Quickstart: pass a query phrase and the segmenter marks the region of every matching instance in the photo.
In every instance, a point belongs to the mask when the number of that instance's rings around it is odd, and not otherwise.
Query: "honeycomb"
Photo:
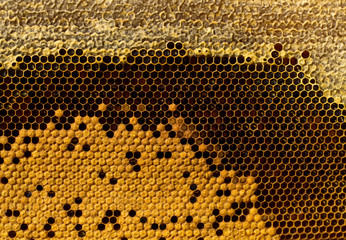
[[[156,239],[161,240],[180,239],[342,239],[346,236],[345,211],[345,171],[346,129],[344,105],[335,102],[333,98],[324,96],[320,86],[300,62],[310,60],[311,52],[302,49],[299,57],[288,57],[283,54],[285,45],[278,43],[274,44],[269,57],[262,61],[248,53],[214,56],[195,49],[186,48],[182,42],[169,41],[164,48],[131,48],[126,55],[92,55],[79,48],[59,49],[56,54],[18,56],[10,68],[0,68],[0,217],[0,239]]]
[[[172,0],[149,0],[143,1],[125,0],[3,0],[0,3],[0,28],[2,33],[0,37],[0,61],[7,70],[19,55],[43,55],[56,54],[62,48],[84,49],[85,53],[113,56],[132,48],[163,48],[168,41],[180,41],[190,48],[210,51],[214,56],[243,51],[252,52],[258,57],[270,58],[270,53],[273,45],[278,42],[283,44],[285,54],[293,54],[299,57],[301,50],[307,50],[314,56],[301,64],[304,68],[310,67],[311,76],[315,78],[326,97],[333,97],[336,102],[346,104],[346,49],[345,45],[346,35],[346,3],[341,0],[240,0],[225,1],[215,0],[190,0],[186,1]]]

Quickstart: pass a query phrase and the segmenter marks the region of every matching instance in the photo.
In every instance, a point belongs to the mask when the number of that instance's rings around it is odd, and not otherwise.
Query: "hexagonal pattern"
[[[60,49],[58,55],[18,56],[12,69],[0,69],[0,179],[0,216],[0,235],[2,239],[14,238],[37,239],[46,238],[69,239],[199,239],[310,239],[343,238],[346,228],[344,220],[346,127],[344,106],[324,97],[318,85],[303,69],[297,58],[282,57],[282,44],[276,43],[270,57],[261,63],[246,55],[218,56],[205,55],[184,47],[181,42],[168,42],[165,49],[129,49],[127,56],[87,56],[82,49]],[[302,51],[301,59],[310,58],[310,52]]]

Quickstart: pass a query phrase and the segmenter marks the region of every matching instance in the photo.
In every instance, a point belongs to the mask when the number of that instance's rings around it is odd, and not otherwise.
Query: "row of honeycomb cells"
[[[201,239],[242,238],[235,226],[239,223],[249,236],[285,239],[339,239],[345,237],[345,163],[346,137],[345,108],[330,98],[326,98],[314,79],[305,74],[296,57],[281,57],[283,46],[277,43],[266,62],[257,62],[243,55],[227,56],[191,55],[191,49],[185,49],[181,42],[169,42],[166,49],[132,49],[127,56],[86,56],[82,49],[60,49],[57,55],[39,56],[19,56],[11,69],[0,69],[0,142],[1,189],[4,200],[14,199],[13,190],[23,190],[24,204],[5,204],[0,214],[7,217],[2,222],[6,237],[15,238],[23,236],[35,238],[45,237],[106,238],[109,231],[122,239],[139,239],[154,236],[158,239],[172,239],[176,236]],[[131,202],[133,195],[123,189],[153,189],[140,177],[152,170],[153,186],[165,188],[157,183],[173,177],[168,172],[178,169],[177,173],[183,201],[181,215],[168,211],[164,219],[150,216],[156,211],[146,212]],[[17,222],[13,212],[22,210],[44,194],[48,200],[39,203],[49,205],[40,224],[30,220],[31,215],[19,216],[22,222]],[[88,195],[94,181],[105,188],[106,195],[125,193],[124,198],[129,197],[123,209],[106,201],[101,194]],[[31,164],[47,175],[62,176],[52,183],[40,183],[35,180],[22,180],[25,169],[31,169]],[[94,160],[84,164],[97,175],[77,175],[85,169],[80,159],[99,155],[105,162]],[[57,158],[64,162],[65,156],[72,156],[71,175],[58,169]],[[44,142],[60,153],[53,157],[37,152]],[[107,204],[92,213],[86,209],[88,198]],[[156,190],[151,194],[148,201],[165,202],[167,192]],[[181,168],[171,161],[182,151],[187,159]],[[69,194],[67,185],[78,178],[81,186]],[[116,169],[112,153],[105,153],[111,146],[121,159]],[[32,160],[41,155],[53,162],[45,166]],[[123,176],[135,176],[131,186]],[[302,51],[301,58],[311,58],[309,51]],[[164,163],[168,164],[167,170],[156,166]],[[62,227],[66,218],[72,227]],[[58,140],[44,135],[46,132],[54,135]],[[154,166],[146,165],[152,157]],[[70,233],[61,233],[67,228]],[[113,192],[117,187],[121,193]],[[146,144],[154,146],[142,148]],[[68,136],[66,141],[59,140]]]

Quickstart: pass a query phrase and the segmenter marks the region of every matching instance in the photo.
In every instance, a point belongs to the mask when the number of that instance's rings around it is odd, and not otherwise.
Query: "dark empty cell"
[[[133,125],[132,124],[128,124],[126,127],[127,132],[128,131],[132,131],[133,129]]]
[[[77,217],[83,216],[82,215],[82,211],[80,210],[76,210],[75,215]]]
[[[21,214],[20,213],[18,210],[14,210],[13,212],[13,216],[16,217],[17,217]]]
[[[302,56],[303,58],[307,58],[311,55],[310,54],[309,52],[305,50],[305,51],[302,52]]]
[[[66,50],[64,49],[60,49],[59,52],[60,55],[65,55],[66,54]]]
[[[197,189],[197,185],[195,184],[191,184],[190,187],[191,190],[196,190]]]
[[[159,131],[155,131],[154,130],[153,135],[155,138],[159,138],[161,134]]]
[[[278,43],[277,42],[274,46],[274,49],[278,51],[282,51],[283,47],[282,44]]]
[[[198,223],[197,226],[198,229],[203,229],[204,228],[204,224],[202,223]]]
[[[14,231],[10,231],[8,234],[8,235],[10,238],[14,238],[16,236],[16,232]]]
[[[240,205],[236,202],[233,202],[231,205],[231,206],[233,209],[237,209],[239,206]]]
[[[235,215],[233,216],[232,217],[232,222],[234,222],[238,221],[238,217],[239,216]]]
[[[51,230],[51,225],[49,224],[45,224],[44,226],[44,230],[48,231]]]
[[[117,183],[117,179],[116,178],[112,178],[111,177],[110,182],[111,185],[115,185]]]
[[[82,230],[78,232],[78,236],[81,237],[82,237],[86,236],[86,232],[83,230]]]
[[[161,225],[160,223],[160,228],[161,230],[165,230],[166,228],[166,224],[162,223]]]
[[[201,158],[203,156],[202,152],[199,151],[195,153],[195,158]]]
[[[213,164],[209,166],[209,170],[214,172],[216,169],[216,165]]]
[[[230,196],[231,192],[230,190],[225,190],[224,192],[224,196]]]
[[[220,172],[219,171],[215,171],[214,173],[213,171],[213,177],[219,177],[220,176]]]
[[[240,202],[239,206],[242,210],[243,209],[246,207],[246,203],[244,202]]]
[[[72,127],[71,126],[69,123],[65,123],[64,125],[64,129],[67,130],[68,130]]]
[[[167,159],[172,157],[172,153],[170,152],[165,152],[165,158],[167,158]]]
[[[222,190],[218,190],[216,193],[216,195],[220,197],[223,196],[223,191]]]
[[[133,157],[133,153],[131,152],[127,152],[126,154],[126,158],[132,158]]]
[[[6,209],[5,215],[9,217],[12,216],[12,210],[8,209],[7,211]]]
[[[48,193],[48,197],[53,198],[55,196],[55,192],[53,191],[49,191]]]
[[[186,217],[186,222],[190,223],[191,222],[193,221],[193,217],[189,215],[189,216]]]
[[[165,126],[165,130],[167,131],[171,131],[172,129],[172,125],[169,124]]]
[[[120,229],[120,225],[118,224],[114,224],[113,229],[115,230],[119,230]]]
[[[144,131],[148,131],[149,128],[148,125],[142,125],[142,130]]]
[[[151,229],[156,230],[158,229],[158,224],[154,223],[151,225]]]
[[[4,159],[1,157],[0,158],[0,164],[3,164],[4,163]]]
[[[108,131],[106,134],[106,135],[108,138],[112,138],[114,135],[115,134],[111,131]]]
[[[133,169],[135,172],[139,172],[141,169],[142,168],[138,165],[135,165],[133,168]]]
[[[28,229],[28,225],[26,224],[21,224],[20,228],[22,228],[20,229],[24,231]]]
[[[197,191],[193,191],[195,192],[193,193],[195,197],[199,197],[201,194],[200,190],[195,190]]]
[[[180,141],[181,144],[183,145],[187,144],[187,139],[186,138],[182,138]]]
[[[75,229],[76,230],[78,231],[82,229],[82,225],[80,224],[76,224]]]
[[[71,208],[70,204],[64,204],[63,209],[66,211],[70,210]]]
[[[110,218],[110,223],[114,224],[115,223],[117,222],[116,216],[115,218],[114,216]]]
[[[177,216],[172,216],[170,220],[172,223],[176,223],[178,220]]]
[[[147,218],[145,217],[141,217],[140,220],[141,223],[146,223],[147,222]]]
[[[164,153],[160,151],[161,152],[157,152],[157,158],[162,159],[160,158],[164,158]]]
[[[76,198],[75,199],[75,203],[77,204],[81,204],[82,202],[82,198],[78,197]]]
[[[174,42],[168,42],[167,45],[168,50],[169,49],[173,49],[174,47]]]
[[[12,160],[12,163],[17,164],[19,164],[20,161],[18,157],[14,157]]]
[[[218,171],[220,171],[224,170],[224,165],[220,164],[217,166]]]
[[[218,229],[219,227],[219,223],[215,222],[212,224],[212,226],[214,229]]]
[[[75,145],[75,143],[76,145],[79,141],[77,137],[74,137],[71,139],[71,143]]]
[[[197,202],[197,198],[193,196],[193,197],[190,198],[190,202],[192,203],[196,203]]]
[[[224,180],[225,183],[230,183],[231,182],[231,178],[230,177],[226,177]]]
[[[4,149],[7,151],[11,150],[11,145],[7,143],[7,144],[4,145]]]
[[[119,217],[121,214],[122,213],[118,210],[115,210],[114,212],[114,216]]]
[[[277,51],[273,51],[271,54],[273,58],[277,58],[279,54]]]
[[[99,174],[99,178],[103,179],[103,177],[104,179],[106,175],[102,170]]]
[[[84,145],[83,146],[83,150],[85,151],[89,151],[90,149],[90,145],[86,144]]]
[[[24,193],[25,197],[29,198],[30,197],[31,197],[32,194],[31,191],[27,191]]]
[[[218,214],[219,216],[219,212],[220,213],[218,209],[214,209],[213,211],[213,215],[217,216]]]
[[[219,236],[223,235],[223,230],[219,229],[216,231],[216,235]]]
[[[67,149],[69,151],[73,151],[75,148],[76,147],[72,144],[68,144]]]
[[[83,130],[82,131],[86,129],[86,124],[85,123],[81,123],[79,126],[79,130]]]
[[[31,156],[31,152],[29,151],[25,151],[24,155],[27,159],[28,158]]]
[[[132,210],[129,211],[129,216],[132,217],[134,217],[136,215],[136,211]]]
[[[137,159],[141,157],[141,153],[139,152],[134,152],[133,156],[134,155],[133,157]]]
[[[183,177],[186,178],[188,178],[190,176],[190,172],[186,171],[183,173]]]
[[[83,54],[83,50],[81,49],[77,49],[76,52],[76,54],[80,56],[81,55]]]
[[[70,54],[70,56],[74,55],[75,52],[74,49],[68,49],[67,52],[69,56]]]
[[[107,217],[103,217],[102,219],[102,223],[107,224],[109,222],[109,218]]]
[[[99,224],[98,226],[98,230],[103,231],[105,229],[105,225],[103,224]]]
[[[67,212],[67,216],[72,217],[74,216],[74,211],[73,210],[70,210]]]
[[[227,222],[228,222],[232,219],[231,218],[229,215],[225,215],[224,217],[224,221]]]
[[[47,220],[49,224],[54,224],[55,223],[55,219],[53,217],[49,217],[51,218],[47,218],[49,219]]]
[[[43,190],[43,186],[41,185],[37,185],[36,190],[38,191],[42,191]]]
[[[246,217],[243,215],[241,215],[239,219],[242,223],[243,222],[246,221]]]
[[[25,144],[27,144],[31,143],[31,138],[27,136],[26,137],[25,136],[23,140]]]
[[[218,222],[222,222],[223,221],[223,217],[220,215],[216,217],[216,221]]]
[[[130,159],[129,163],[132,165],[136,165],[137,164],[137,160],[135,159]]]
[[[113,215],[113,211],[111,210],[107,210],[105,214],[106,216],[111,217]]]
[[[209,158],[206,160],[206,164],[208,165],[212,165],[213,163],[213,159]]]
[[[192,151],[197,152],[199,149],[198,145],[192,145],[191,148]]]
[[[55,236],[55,232],[53,231],[49,231],[47,235],[48,235],[49,238],[53,238]]]

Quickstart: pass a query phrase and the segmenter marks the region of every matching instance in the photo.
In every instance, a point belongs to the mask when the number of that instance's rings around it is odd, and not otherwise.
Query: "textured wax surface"
[[[5,0],[0,2],[0,28],[2,33],[0,39],[0,56],[7,69],[19,54],[46,53],[55,53],[60,47],[71,48],[82,48],[89,51],[104,55],[134,47],[162,47],[170,40],[185,42],[190,48],[210,48],[214,55],[232,51],[247,51],[254,52],[259,58],[267,55],[272,48],[272,44],[279,42],[283,43],[285,54],[298,54],[303,49],[311,52],[314,60],[314,65],[310,70],[327,96],[332,96],[339,102],[346,103],[345,97],[345,36],[346,30],[345,3],[341,1],[321,1],[317,0],[309,1],[296,0],[292,1],[230,1],[219,1],[215,0],[201,1],[163,1],[153,0],[140,2],[136,1],[102,0],[48,0],[44,1],[34,0]]]
[[[157,240],[182,239],[208,240],[215,239],[345,239],[345,152],[346,148],[345,97],[345,4],[341,1],[237,1],[147,1],[77,0],[17,1],[5,0],[0,3],[0,195],[0,239],[153,239]]]
[[[346,144],[344,114],[344,105],[335,103],[333,98],[326,98],[314,78],[310,77],[298,62],[311,57],[309,51],[303,51],[298,59],[281,57],[283,45],[277,42],[269,55],[273,56],[262,63],[244,55],[215,57],[199,55],[187,56],[191,49],[186,49],[181,42],[168,42],[166,49],[133,49],[124,59],[120,56],[85,56],[82,49],[60,49],[56,55],[28,55],[16,58],[15,68],[0,71],[1,81],[0,165],[1,213],[0,232],[2,238],[35,239],[47,238],[70,239],[82,238],[97,239],[235,239],[341,239],[345,231],[345,194],[344,167]]]

